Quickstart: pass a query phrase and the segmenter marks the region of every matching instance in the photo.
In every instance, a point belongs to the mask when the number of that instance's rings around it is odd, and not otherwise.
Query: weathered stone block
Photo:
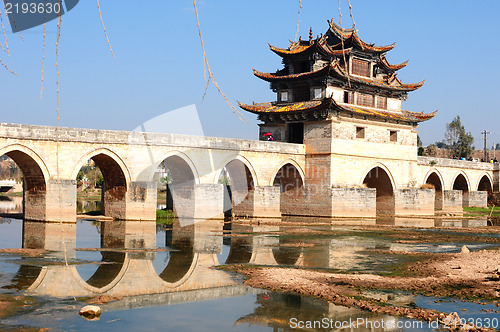
[[[488,193],[485,191],[469,191],[467,197],[467,201],[464,200],[463,205],[465,207],[487,207]]]
[[[238,203],[235,202],[235,197],[241,196],[241,193],[233,192],[233,199],[234,205],[232,209],[233,214],[237,216],[241,216],[261,218],[274,218],[281,217],[280,206],[280,188],[276,186],[256,186],[253,190],[249,190],[246,194],[245,198]]]
[[[462,191],[458,190],[444,190],[443,195],[443,212],[459,213],[463,213],[462,200]]]
[[[394,191],[395,215],[434,215],[435,201],[435,189],[398,189]]]

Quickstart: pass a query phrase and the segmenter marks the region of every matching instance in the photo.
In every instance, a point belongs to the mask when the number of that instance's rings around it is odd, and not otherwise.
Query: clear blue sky
[[[117,61],[113,60],[107,45],[95,0],[80,0],[79,5],[63,17],[60,50],[61,126],[131,130],[145,121],[170,110],[195,103],[206,135],[257,139],[257,118],[251,114],[245,114],[251,124],[244,124],[233,115],[212,84],[204,101],[200,103],[204,88],[202,55],[192,0],[101,1],[103,16]],[[412,83],[427,79],[424,87],[410,94],[403,109],[428,112],[439,110],[437,117],[420,125],[420,135],[425,145],[443,139],[446,124],[459,114],[467,129],[475,136],[475,147],[482,147],[480,132],[485,129],[491,131],[490,142],[500,142],[500,121],[496,96],[500,93],[498,55],[500,51],[500,0],[467,1],[463,0],[420,1],[372,0],[351,0],[357,28],[363,40],[381,45],[396,43],[396,48],[388,53],[389,62],[398,63],[410,59],[409,65],[400,71],[399,77],[404,82]],[[249,1],[199,0],[198,6],[208,59],[221,87],[231,101],[260,102],[276,100],[275,94],[271,92],[267,83],[253,76],[251,68],[272,72],[282,67],[280,58],[268,49],[267,43],[286,48],[295,35],[299,1],[286,0]],[[20,75],[14,76],[0,68],[2,96],[2,122],[56,125],[55,21],[47,25],[44,96],[39,98],[42,54],[42,26],[23,32],[24,41],[9,31],[8,40],[12,55],[0,52],[0,58]],[[327,30],[327,19],[339,20],[337,0],[303,0],[300,33],[306,39],[311,26],[315,36]],[[343,26],[352,26],[346,0],[342,0]]]

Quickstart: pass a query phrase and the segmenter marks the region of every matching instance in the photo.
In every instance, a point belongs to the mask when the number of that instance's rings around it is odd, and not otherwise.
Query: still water
[[[240,276],[214,268],[221,264],[253,264],[273,266],[290,266],[341,271],[382,272],[399,261],[398,255],[378,255],[376,250],[436,252],[458,252],[463,244],[467,244],[473,251],[493,245],[488,243],[399,243],[393,239],[365,234],[354,226],[310,226],[310,235],[285,235],[281,232],[287,227],[232,225],[214,221],[194,223],[187,220],[177,221],[172,226],[126,221],[99,222],[94,220],[80,220],[75,224],[27,222],[18,219],[2,218],[0,222],[0,248],[36,248],[49,250],[43,257],[25,258],[16,255],[0,254],[0,293],[31,296],[38,304],[34,310],[26,311],[2,321],[0,328],[32,327],[49,328],[56,331],[156,331],[160,330],[179,331],[276,331],[294,330],[294,321],[317,321],[331,328],[350,321],[364,322],[357,330],[383,330],[378,327],[382,322],[401,323],[404,331],[433,329],[420,322],[333,305],[322,300],[290,294],[273,293],[245,286]],[[98,296],[104,294],[122,299],[101,306],[103,311],[99,321],[87,321],[79,316],[78,311],[85,304],[78,299]],[[399,305],[435,308],[434,299],[395,292],[392,297]],[[441,311],[456,311],[456,301],[439,302]],[[486,306],[469,310],[467,314],[484,314],[480,310]],[[331,235],[314,235],[315,231],[331,231]],[[344,235],[338,230],[350,230],[349,235]],[[305,244],[299,247],[292,245],[298,242]]]

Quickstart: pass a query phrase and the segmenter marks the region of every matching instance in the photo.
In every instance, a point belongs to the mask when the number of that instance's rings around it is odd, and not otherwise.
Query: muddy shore
[[[368,290],[400,290],[438,297],[451,297],[471,299],[487,299],[500,306],[500,249],[452,254],[433,254],[420,261],[407,264],[404,268],[403,276],[394,277],[371,274],[343,274],[301,269],[265,267],[259,267],[240,265],[225,267],[247,277],[245,284],[255,287],[269,289],[275,291],[296,293],[302,295],[318,297],[337,305],[355,307],[374,312],[399,316],[427,321],[444,321],[449,313],[443,313],[433,310],[395,306],[376,300],[364,297],[364,292]],[[488,331],[488,329],[469,326],[465,327],[457,326],[454,330]],[[403,254],[400,252],[389,252],[385,254]]]

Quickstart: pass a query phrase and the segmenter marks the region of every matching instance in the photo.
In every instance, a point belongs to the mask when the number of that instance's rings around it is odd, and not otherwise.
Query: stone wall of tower
[[[353,187],[362,185],[364,177],[373,167],[378,166],[388,169],[395,188],[405,188],[412,187],[416,181],[415,169],[417,162],[417,132],[410,126],[350,118],[336,118],[326,121],[304,123],[304,143],[306,147],[306,182],[324,187]],[[357,128],[364,128],[364,137],[356,138]],[[391,141],[391,131],[397,133],[397,141]]]

